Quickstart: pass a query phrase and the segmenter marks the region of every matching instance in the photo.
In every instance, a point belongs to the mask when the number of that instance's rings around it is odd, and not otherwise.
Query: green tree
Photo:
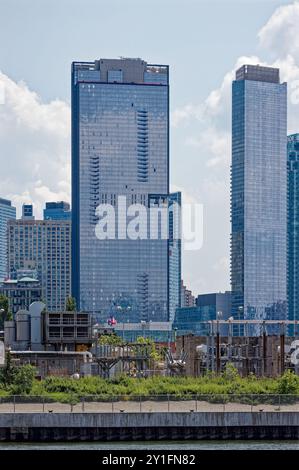
[[[143,345],[144,345],[148,352],[148,356],[155,361],[159,361],[165,353],[165,351],[161,353],[158,352],[156,348],[155,342],[150,338],[147,338],[140,336],[138,337],[137,338],[136,343]]]
[[[7,315],[5,320],[8,321],[12,321],[13,319],[13,315],[11,311],[8,311]]]
[[[0,382],[5,386],[3,387],[7,387],[13,384],[16,371],[16,367],[13,365],[10,352],[8,351],[6,354],[6,362],[5,367],[0,370]]]
[[[76,311],[76,301],[74,297],[68,297],[66,300],[66,311]]]
[[[29,394],[32,388],[36,372],[36,371],[35,367],[34,367],[29,364],[19,367],[17,367],[14,375],[12,389],[13,393],[21,395],[22,394]]]
[[[234,366],[232,363],[227,363],[224,370],[223,375],[222,373],[224,379],[229,382],[233,382],[240,378],[238,371]]]
[[[113,345],[118,346],[122,344],[122,340],[117,334],[113,333],[111,334],[101,334],[99,337],[98,343],[102,345]]]
[[[3,329],[4,327],[4,320],[5,322],[8,318],[9,312],[9,301],[7,297],[1,294],[0,297],[0,329]]]
[[[283,376],[278,379],[277,392],[280,394],[294,394],[298,393],[299,389],[299,379],[297,375],[292,371],[288,370],[283,375]]]

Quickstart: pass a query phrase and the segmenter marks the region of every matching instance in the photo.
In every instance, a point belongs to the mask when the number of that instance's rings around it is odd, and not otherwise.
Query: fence
[[[182,412],[186,413],[209,412],[299,412],[299,395],[268,395],[238,394],[220,395],[216,394],[210,395],[199,394],[180,397],[169,395],[137,396],[127,395],[116,396],[111,398],[104,395],[76,396],[71,395],[65,399],[57,399],[46,396],[12,396],[0,397],[0,413],[105,413],[121,413]]]

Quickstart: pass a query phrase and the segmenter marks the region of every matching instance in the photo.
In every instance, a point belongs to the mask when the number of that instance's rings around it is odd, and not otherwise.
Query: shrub
[[[36,369],[28,364],[23,366],[16,368],[16,371],[14,375],[13,382],[11,389],[13,394],[19,395],[28,394],[30,393],[33,385]]]
[[[282,377],[278,379],[277,388],[277,393],[282,394],[297,394],[299,390],[299,381],[298,376],[295,375],[293,371],[287,370]]]
[[[225,380],[229,382],[233,382],[240,378],[240,377],[236,368],[231,363],[227,363],[225,367],[225,369],[222,375]]]
[[[11,359],[11,355],[9,351],[8,351],[6,355],[6,363],[4,368],[0,370],[0,384],[5,388],[9,387],[14,381],[14,379],[17,369],[12,363]]]
[[[122,340],[117,334],[113,333],[111,334],[102,334],[99,338],[98,342],[100,345],[104,345],[119,346],[123,344]]]

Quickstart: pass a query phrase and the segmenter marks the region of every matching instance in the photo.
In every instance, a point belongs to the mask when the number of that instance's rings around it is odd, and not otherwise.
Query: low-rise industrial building
[[[92,345],[92,339],[91,316],[89,313],[81,312],[67,312],[45,312],[43,315],[43,342],[46,348],[46,349],[55,348],[56,350],[63,349],[81,351],[86,350]]]
[[[14,321],[5,321],[5,345],[15,351],[72,351],[85,352],[92,344],[93,339],[90,314],[82,312],[48,312],[44,311],[45,305],[41,302],[35,302],[29,306],[29,310],[19,310],[16,315]]]
[[[65,351],[11,351],[11,358],[16,365],[22,365],[29,364],[37,368],[37,375],[41,378],[51,375],[58,376],[69,376],[77,373],[84,376],[92,374],[92,368],[97,366],[97,364],[92,364],[92,356],[91,352]]]
[[[90,314],[82,312],[45,312],[45,305],[41,302],[35,302],[30,305],[28,310],[18,310],[13,321],[6,321],[4,325],[4,340],[6,349],[9,349],[13,361],[18,365],[31,364],[37,368],[37,375],[43,378],[48,375],[70,375],[77,373],[84,375],[92,375],[92,354],[87,350],[91,347],[93,339]]]

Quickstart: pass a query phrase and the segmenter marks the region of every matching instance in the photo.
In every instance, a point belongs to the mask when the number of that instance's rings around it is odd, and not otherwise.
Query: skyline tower
[[[124,231],[119,237],[120,217],[124,216],[119,207],[119,198],[125,198],[125,208],[136,203],[147,209],[154,208],[161,209],[173,204],[169,199],[169,69],[167,65],[151,65],[141,59],[116,59],[102,59],[91,62],[74,62],[72,66],[72,229],[73,253],[72,292],[80,309],[93,313],[102,323],[112,316],[119,321],[167,321],[169,316],[169,240],[163,239],[153,240],[149,238],[131,240]],[[97,213],[97,207],[103,204],[112,205],[116,216],[116,239],[99,240],[95,234],[100,217]],[[172,289],[172,312],[175,294]],[[171,280],[175,276],[171,264]],[[181,267],[178,259],[175,266]]]
[[[288,170],[288,320],[299,320],[299,237],[299,133],[288,136],[287,150],[288,158],[287,166]],[[290,326],[289,331],[291,335],[294,331],[294,328]]]
[[[257,319],[286,319],[287,315],[287,176],[286,153],[287,131],[287,83],[280,83],[279,69],[249,65],[245,65],[236,71],[236,77],[232,85],[232,156],[231,179],[231,221],[232,225],[231,244],[232,313],[234,318]]]
[[[7,224],[10,219],[16,219],[16,208],[12,205],[11,201],[6,199],[0,198],[0,283],[4,280],[8,274],[7,257]]]

